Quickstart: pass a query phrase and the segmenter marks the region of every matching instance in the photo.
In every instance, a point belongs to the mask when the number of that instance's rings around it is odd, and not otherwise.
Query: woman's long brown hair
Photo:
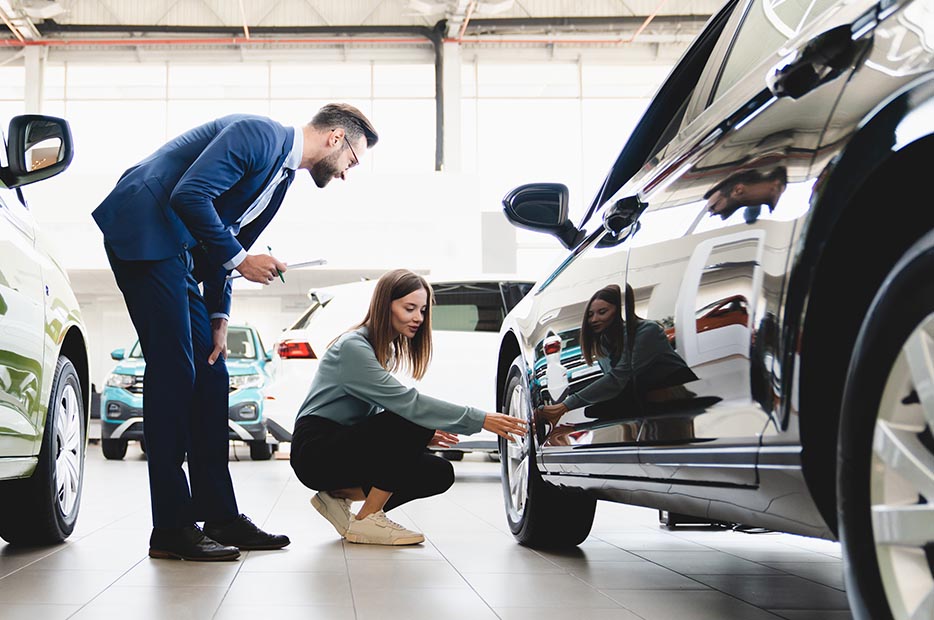
[[[609,285],[596,291],[586,305],[580,331],[580,345],[582,354],[588,365],[592,365],[596,357],[605,356],[617,361],[622,353],[624,332],[630,343],[634,342],[636,326],[643,320],[635,314],[635,304],[634,291],[631,286],[626,284],[625,307],[623,307],[622,291],[618,285]],[[604,339],[596,338],[588,320],[588,316],[592,304],[597,298],[617,307],[612,322],[603,333]],[[604,351],[601,340],[607,344],[611,350]],[[625,310],[625,320],[620,311]]]
[[[427,371],[432,352],[431,329],[431,308],[433,300],[433,291],[429,283],[422,277],[408,270],[398,269],[384,274],[378,281],[372,297],[368,311],[362,322],[356,328],[367,326],[369,333],[369,340],[374,349],[378,361],[387,371],[405,370],[416,380],[421,379]],[[391,305],[393,301],[402,298],[420,289],[425,289],[428,297],[427,307],[424,320],[414,337],[410,339],[395,332],[392,326]]]

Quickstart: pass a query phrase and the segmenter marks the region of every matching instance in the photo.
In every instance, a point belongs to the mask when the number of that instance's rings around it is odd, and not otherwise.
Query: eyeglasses
[[[348,168],[353,168],[359,164],[359,159],[356,154],[350,142],[346,138],[345,134],[344,139],[345,144],[350,148],[352,155],[354,159]]]

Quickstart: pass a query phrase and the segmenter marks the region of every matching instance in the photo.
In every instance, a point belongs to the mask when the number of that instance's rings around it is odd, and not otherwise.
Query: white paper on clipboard
[[[327,259],[315,259],[313,260],[305,261],[293,264],[288,264],[287,267],[289,271],[296,269],[327,264]],[[231,280],[243,277],[240,273],[231,274],[226,277],[227,280]]]

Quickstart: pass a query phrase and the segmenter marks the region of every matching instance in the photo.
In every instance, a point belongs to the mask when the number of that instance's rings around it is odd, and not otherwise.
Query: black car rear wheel
[[[502,470],[502,480],[507,519],[512,533],[521,544],[537,548],[577,546],[586,539],[592,527],[596,504],[596,499],[583,493],[559,488],[543,480],[536,465],[533,432],[534,424],[527,380],[520,359],[516,358],[510,369],[504,395],[504,413],[528,421],[530,431],[526,437],[516,443],[500,438],[499,442]]]
[[[273,454],[274,450],[272,445],[268,443],[264,440],[249,441],[251,460],[260,461],[270,460]]]
[[[127,452],[128,444],[128,440],[124,439],[102,439],[101,442],[102,451],[106,460],[123,460]]]
[[[841,419],[838,471],[838,514],[850,605],[856,618],[877,620],[934,618],[934,419],[934,233],[928,234],[901,259],[881,287],[860,330],[847,380]]]

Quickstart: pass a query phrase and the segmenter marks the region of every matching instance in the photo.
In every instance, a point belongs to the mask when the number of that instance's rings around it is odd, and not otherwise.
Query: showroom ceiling
[[[246,38],[271,35],[274,28],[289,32],[349,32],[359,28],[410,27],[433,28],[439,21],[446,20],[444,36],[470,41],[492,36],[520,33],[524,35],[545,34],[561,36],[615,32],[650,36],[662,32],[693,36],[706,18],[722,4],[721,0],[683,0],[676,2],[661,0],[242,0],[0,0],[0,17],[8,28],[2,37],[24,41],[57,38],[82,39],[104,32],[111,36],[150,36],[154,33],[193,33],[200,27],[204,32]]]

